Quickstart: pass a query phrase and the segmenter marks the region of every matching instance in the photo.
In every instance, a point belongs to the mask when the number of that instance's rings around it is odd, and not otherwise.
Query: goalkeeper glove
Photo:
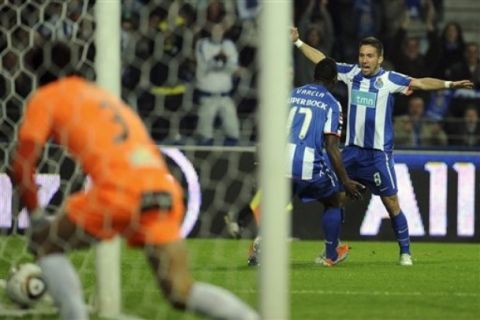
[[[32,234],[34,234],[46,228],[50,223],[50,222],[45,213],[43,209],[39,208],[37,208],[30,212],[29,211],[30,225],[30,230]]]

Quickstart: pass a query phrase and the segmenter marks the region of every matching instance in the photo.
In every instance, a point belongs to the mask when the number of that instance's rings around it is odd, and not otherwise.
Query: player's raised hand
[[[462,80],[458,81],[453,81],[451,87],[451,88],[456,89],[472,89],[474,85],[470,80]]]
[[[297,28],[295,27],[291,27],[290,29],[290,33],[291,41],[294,42],[298,40],[299,38],[299,33]]]
[[[360,183],[356,181],[348,179],[344,184],[345,190],[348,196],[349,196],[354,199],[361,199],[363,193],[366,189],[366,187]]]

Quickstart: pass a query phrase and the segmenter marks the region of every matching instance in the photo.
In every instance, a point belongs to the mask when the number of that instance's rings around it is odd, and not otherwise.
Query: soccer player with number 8
[[[470,80],[448,81],[432,78],[414,78],[392,71],[384,70],[381,66],[383,59],[383,44],[373,36],[362,39],[359,46],[358,64],[337,63],[338,79],[348,85],[348,116],[346,136],[346,146],[341,153],[348,175],[366,185],[373,194],[380,196],[392,222],[393,229],[400,248],[400,265],[409,266],[413,265],[410,249],[410,241],[407,220],[399,205],[397,183],[394,169],[393,150],[393,126],[392,121],[393,101],[393,94],[400,93],[408,95],[414,90],[434,90],[468,88],[472,88],[473,84]],[[297,28],[291,28],[291,40],[309,60],[316,64],[326,58],[324,54],[300,40]]]

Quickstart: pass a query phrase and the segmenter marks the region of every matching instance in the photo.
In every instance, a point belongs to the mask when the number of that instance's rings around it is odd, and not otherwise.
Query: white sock
[[[256,320],[260,319],[258,314],[250,307],[233,294],[227,290],[207,283],[195,282],[193,285],[187,300],[187,310],[206,316],[212,319],[239,320]]]
[[[53,254],[42,257],[37,261],[42,270],[43,277],[47,285],[47,291],[52,297],[60,312],[61,318],[67,320],[88,320],[88,312],[84,300],[80,281],[74,268],[65,255],[61,254]]]

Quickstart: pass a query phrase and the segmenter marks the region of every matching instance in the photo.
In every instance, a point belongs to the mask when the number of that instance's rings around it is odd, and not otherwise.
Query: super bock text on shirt
[[[326,111],[326,104],[319,100],[305,98],[296,96],[292,96],[290,99],[290,103],[296,105],[300,105],[310,107],[316,107],[321,108]],[[303,89],[301,88],[297,90],[296,89],[295,93],[303,96],[308,96],[322,98],[325,96],[325,93],[311,90]]]
[[[293,90],[290,99],[290,110],[288,118],[289,132],[289,143],[288,147],[289,157],[289,168],[287,176],[295,179],[310,180],[318,178],[325,175],[330,176],[334,175],[326,163],[323,152],[324,134],[330,134],[341,135],[342,121],[341,107],[338,101],[321,85],[311,84]]]

